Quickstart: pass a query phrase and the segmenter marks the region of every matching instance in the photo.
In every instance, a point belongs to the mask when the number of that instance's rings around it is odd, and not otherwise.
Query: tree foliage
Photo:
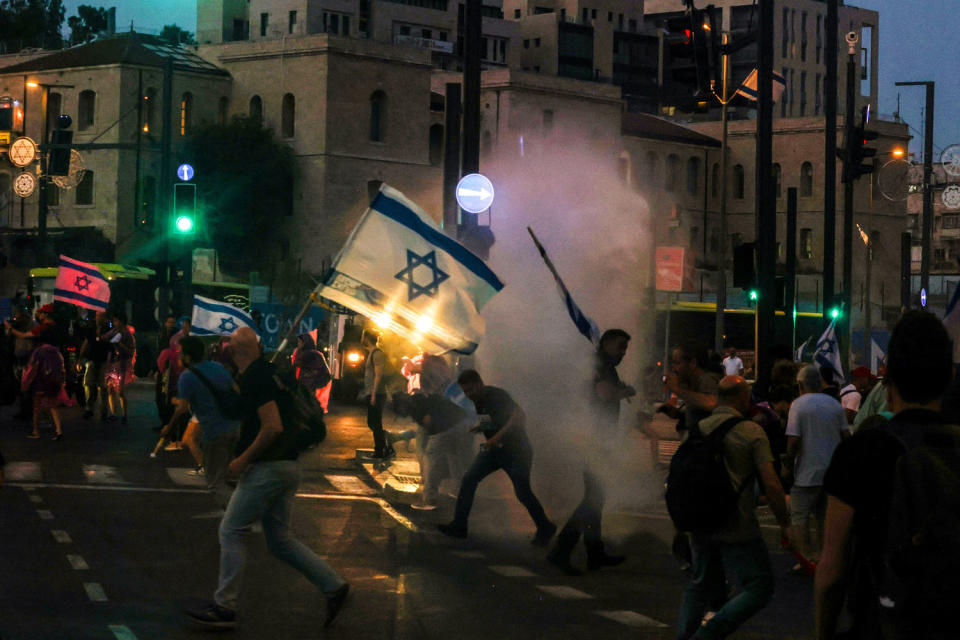
[[[91,41],[99,34],[106,31],[108,24],[107,9],[88,5],[80,5],[77,9],[77,15],[67,19],[70,30],[70,45],[78,45]]]
[[[196,44],[194,34],[181,28],[177,24],[164,25],[159,37],[163,40],[175,45],[184,44]]]
[[[59,49],[63,45],[61,34],[65,11],[62,0],[0,0],[0,53],[15,53],[27,48]]]
[[[276,139],[272,130],[264,128],[258,119],[237,117],[227,124],[209,124],[200,126],[187,142],[186,157],[194,166],[203,225],[226,270],[239,276],[268,266],[271,256],[276,260],[280,227],[284,217],[290,213],[292,206],[292,190],[295,174],[295,163],[292,149]]]

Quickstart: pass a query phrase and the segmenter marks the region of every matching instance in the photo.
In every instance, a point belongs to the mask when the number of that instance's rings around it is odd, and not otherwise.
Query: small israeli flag
[[[215,300],[195,295],[191,324],[191,333],[198,336],[230,336],[239,328],[245,326],[252,329],[259,334],[259,330],[251,316],[242,310],[228,303]]]
[[[960,363],[960,303],[960,283],[959,281],[953,295],[947,306],[943,322],[953,343],[953,363]]]
[[[741,96],[751,101],[757,102],[758,90],[758,70],[754,69],[748,76],[737,91],[736,94]],[[783,75],[776,71],[773,71],[772,94],[772,102],[776,103],[780,98],[786,87],[786,83]]]
[[[816,349],[813,358],[813,362],[819,366],[821,370],[829,369],[835,372],[834,380],[839,383],[843,378],[843,368],[841,362],[838,339],[836,333],[836,319],[833,319],[830,324],[817,342]]]

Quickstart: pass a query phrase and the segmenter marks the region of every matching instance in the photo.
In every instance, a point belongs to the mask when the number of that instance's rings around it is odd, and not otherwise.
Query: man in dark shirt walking
[[[261,520],[269,551],[299,571],[325,594],[327,603],[326,627],[331,624],[347,598],[349,586],[323,559],[293,537],[289,527],[293,502],[300,480],[300,469],[297,462],[296,431],[284,428],[282,416],[291,410],[274,379],[274,367],[262,357],[257,337],[252,329],[244,327],[234,332],[230,344],[232,356],[240,372],[239,385],[240,395],[246,402],[246,415],[242,422],[236,457],[229,465],[230,472],[240,478],[228,504],[219,529],[221,551],[219,584],[213,602],[198,610],[185,612],[192,622],[209,628],[230,629],[236,626],[236,612],[246,560],[245,534],[257,520]]]
[[[583,470],[584,486],[584,497],[559,535],[556,546],[548,556],[548,560],[557,566],[568,575],[580,575],[580,571],[571,565],[570,557],[582,533],[588,557],[588,568],[592,570],[620,564],[626,559],[622,556],[610,555],[605,552],[601,534],[602,511],[605,498],[599,475],[587,465]],[[616,368],[625,355],[630,338],[629,334],[620,329],[609,329],[601,337],[596,355],[594,375],[590,395],[590,401],[597,434],[606,439],[618,427],[620,401],[636,394],[634,389],[620,380]]]
[[[503,469],[511,480],[517,497],[527,509],[537,528],[533,543],[542,546],[547,544],[557,528],[547,517],[540,502],[533,493],[530,484],[530,477],[533,454],[532,447],[525,431],[525,414],[506,391],[498,387],[486,386],[476,370],[466,370],[459,376],[458,383],[467,397],[474,403],[482,421],[481,425],[472,430],[484,432],[486,440],[471,467],[463,477],[457,500],[454,519],[451,523],[438,525],[440,532],[453,537],[463,538],[467,537],[467,523],[478,483],[498,469]]]

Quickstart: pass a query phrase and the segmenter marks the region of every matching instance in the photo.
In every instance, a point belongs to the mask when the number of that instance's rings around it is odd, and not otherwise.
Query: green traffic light
[[[193,232],[194,226],[194,221],[192,217],[188,215],[182,214],[175,219],[175,226],[178,233],[182,233],[184,234]]]
[[[752,301],[757,301],[759,296],[758,291],[754,289],[753,289],[749,291],[749,299]]]
[[[835,307],[830,310],[830,316],[832,319],[836,319],[840,317],[841,313],[840,309]]]

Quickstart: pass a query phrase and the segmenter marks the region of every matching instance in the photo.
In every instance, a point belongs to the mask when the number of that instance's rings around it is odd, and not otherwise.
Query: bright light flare
[[[896,158],[901,158],[905,155],[905,151],[901,148],[894,148],[892,151],[892,156]]]
[[[427,316],[420,316],[416,321],[415,326],[417,331],[421,333],[428,333],[433,326],[433,319]]]
[[[346,356],[347,361],[352,364],[355,364],[359,362],[361,358],[360,354],[357,352],[349,352]]]
[[[371,319],[376,326],[380,328],[386,328],[390,326],[392,321],[391,315],[385,312],[380,312],[374,314]]]
[[[178,216],[175,222],[177,230],[182,233],[186,233],[192,231],[194,226],[194,221],[190,216],[182,215]]]
[[[30,81],[26,83],[26,86],[32,88],[36,88],[40,86],[38,82]]]

